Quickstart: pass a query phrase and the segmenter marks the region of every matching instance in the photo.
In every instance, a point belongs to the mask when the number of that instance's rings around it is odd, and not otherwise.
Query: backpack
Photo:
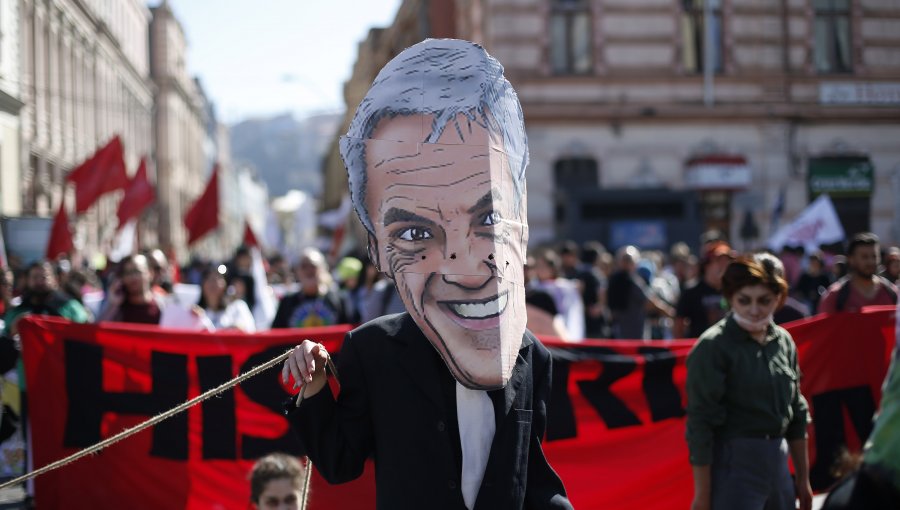
[[[837,295],[835,305],[835,312],[842,312],[849,298],[850,292],[850,276],[845,276],[840,281],[840,286]],[[893,302],[897,303],[897,293],[891,288],[892,286],[888,280],[880,276],[876,275],[875,277],[877,278],[882,286],[887,292]]]

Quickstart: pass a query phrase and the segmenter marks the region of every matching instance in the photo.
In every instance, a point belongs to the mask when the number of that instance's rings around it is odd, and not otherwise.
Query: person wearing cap
[[[344,257],[337,264],[334,271],[339,290],[340,296],[349,322],[356,324],[360,322],[361,317],[360,313],[363,301],[363,289],[360,283],[360,275],[363,268],[363,264],[358,258],[352,257]]]
[[[694,480],[694,498],[691,510],[794,510],[798,498],[801,510],[811,510],[812,494],[809,479],[807,428],[809,421],[808,405],[800,390],[800,373],[796,346],[788,332],[773,322],[773,314],[787,296],[787,284],[770,259],[741,258],[729,264],[722,277],[722,292],[730,308],[728,315],[703,333],[688,355],[686,388],[687,400],[686,436]],[[793,479],[788,467],[789,454],[796,474]]]
[[[706,245],[701,262],[701,272],[702,278],[694,285],[686,289],[681,295],[677,304],[673,332],[674,338],[697,338],[710,326],[724,317],[725,309],[721,292],[721,280],[725,269],[734,258],[732,248],[723,241],[714,241]]]

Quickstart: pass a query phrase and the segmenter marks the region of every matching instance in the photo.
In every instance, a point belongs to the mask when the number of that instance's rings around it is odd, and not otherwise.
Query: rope
[[[80,451],[76,453],[0,485],[0,490],[23,482],[76,461],[88,455],[94,454],[104,448],[120,441],[157,424],[173,416],[182,412],[195,405],[234,387],[246,380],[282,362],[291,354],[290,350],[267,362],[252,369],[247,372],[169,410]]]

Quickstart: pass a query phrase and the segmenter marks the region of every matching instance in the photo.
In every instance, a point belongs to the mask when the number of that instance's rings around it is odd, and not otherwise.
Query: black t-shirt
[[[794,289],[801,299],[805,300],[815,310],[822,294],[833,282],[831,278],[826,274],[822,273],[817,276],[813,276],[805,271],[800,277],[797,284]]]
[[[690,321],[686,335],[691,338],[698,338],[704,331],[724,317],[726,310],[721,293],[701,279],[697,284],[685,290],[682,294],[677,305],[676,316],[680,318],[686,318]]]
[[[317,327],[349,323],[348,318],[345,313],[343,304],[338,294],[330,289],[325,295],[307,296],[302,291],[283,297],[271,326],[273,329],[280,328],[290,328]]]

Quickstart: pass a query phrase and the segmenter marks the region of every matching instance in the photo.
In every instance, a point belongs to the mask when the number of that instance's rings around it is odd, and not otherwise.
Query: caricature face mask
[[[515,178],[517,168],[524,168],[522,155],[509,157],[506,134],[496,126],[509,116],[507,111],[495,116],[487,105],[479,103],[480,110],[463,110],[442,122],[438,118],[446,109],[415,108],[399,113],[381,115],[365,138],[344,137],[341,149],[347,163],[355,149],[365,166],[364,188],[353,197],[360,217],[369,230],[370,256],[383,273],[392,278],[409,313],[441,356],[456,380],[470,389],[501,389],[509,379],[516,361],[526,323],[523,269],[528,236],[524,180]],[[461,41],[428,41],[402,52],[395,60],[424,45],[464,44],[487,56],[480,47]],[[413,79],[423,91],[417,100],[426,101],[430,87],[419,77]],[[379,75],[368,99],[394,60]],[[409,85],[400,79],[394,88]],[[351,169],[351,190],[354,177]]]

